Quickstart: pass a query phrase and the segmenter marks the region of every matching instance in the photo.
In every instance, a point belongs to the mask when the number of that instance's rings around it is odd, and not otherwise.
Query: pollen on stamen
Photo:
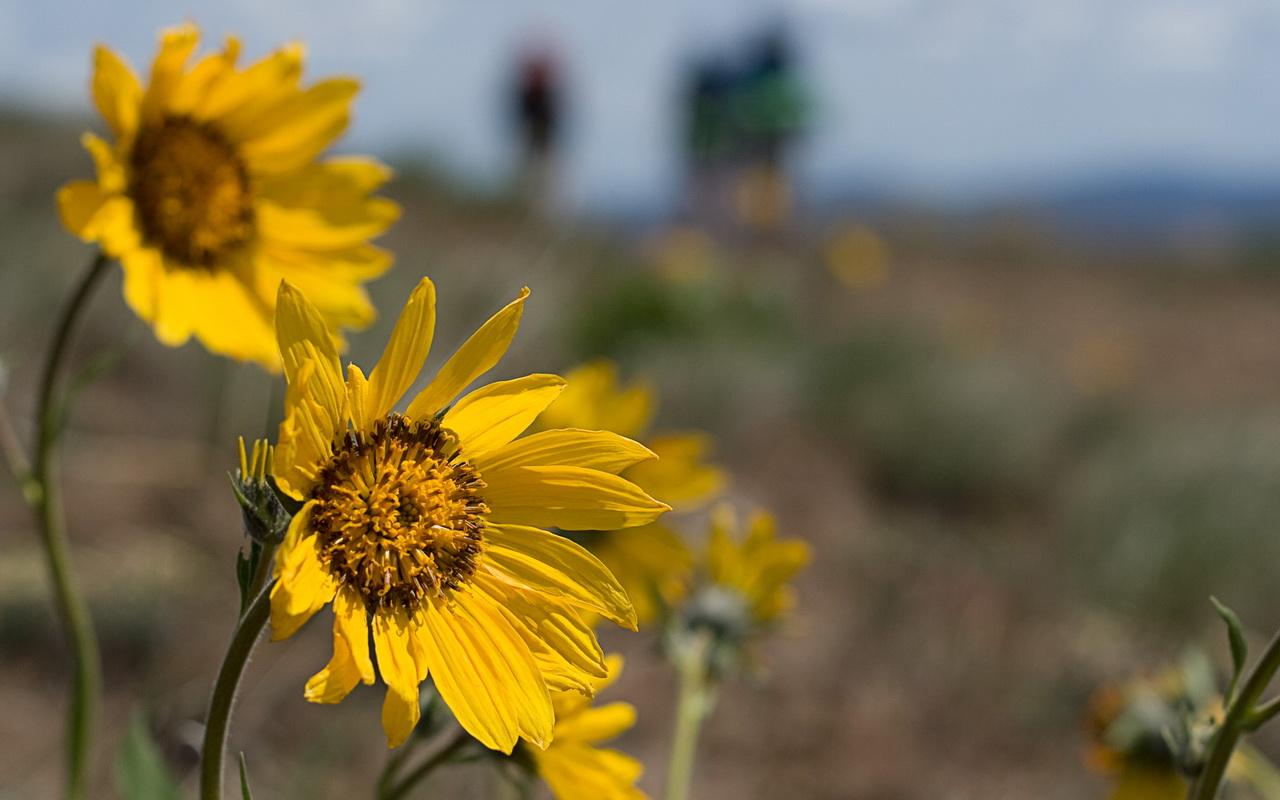
[[[347,433],[330,461],[323,467],[311,496],[316,501],[311,520],[326,570],[341,583],[356,590],[370,608],[389,607],[413,610],[432,597],[446,597],[472,578],[483,543],[483,516],[489,511],[479,493],[485,486],[475,468],[460,455],[457,437],[434,420],[415,422],[394,413],[368,431]]]

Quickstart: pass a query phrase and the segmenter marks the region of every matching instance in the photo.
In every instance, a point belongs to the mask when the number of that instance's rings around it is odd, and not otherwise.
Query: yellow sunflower
[[[637,712],[631,704],[621,701],[593,707],[588,697],[576,692],[555,692],[552,697],[556,718],[553,743],[543,751],[533,751],[533,759],[538,775],[549,785],[556,800],[642,800],[647,796],[634,785],[643,771],[639,761],[619,751],[597,747],[600,742],[616,737],[634,725]],[[593,682],[593,688],[599,691],[611,684],[622,671],[622,657],[614,654],[607,657],[608,677]]]
[[[356,365],[348,365],[345,382],[333,340],[316,308],[288,283],[280,288],[276,324],[288,389],[273,469],[280,489],[303,502],[278,553],[271,607],[273,639],[285,639],[326,604],[333,604],[333,660],[306,685],[307,700],[337,703],[359,682],[373,683],[375,670],[367,642],[371,627],[378,670],[387,690],[381,718],[391,747],[403,742],[419,718],[419,685],[429,677],[464,729],[488,748],[510,753],[519,737],[543,748],[552,740],[553,710],[549,689],[591,693],[592,681],[608,675],[602,653],[582,614],[597,614],[634,630],[636,616],[626,593],[600,561],[579,546],[542,528],[572,530],[627,527],[649,523],[669,508],[615,474],[653,453],[614,433],[556,429],[517,438],[564,388],[561,377],[537,374],[487,385],[453,399],[500,360],[517,329],[527,290],[483,325],[411,400],[403,414],[392,410],[419,376],[432,341],[435,318],[435,287],[425,278],[413,291],[378,364],[367,378]]]
[[[746,536],[738,539],[736,533],[737,524],[735,516],[727,506],[721,506],[713,512],[711,532],[701,566],[708,583],[719,590],[728,590],[743,603],[750,622],[754,625],[769,625],[778,621],[795,604],[789,581],[808,563],[811,554],[808,544],[798,539],[779,540],[776,535],[776,521],[772,515],[764,511],[754,511],[749,521]]]
[[[245,68],[236,68],[240,42],[229,37],[223,50],[190,63],[200,34],[193,25],[164,30],[146,86],[117,54],[102,45],[94,51],[93,99],[113,138],[112,143],[87,132],[82,141],[96,164],[97,180],[71,182],[57,193],[64,226],[123,265],[125,301],[165,345],[180,346],[193,335],[212,352],[280,369],[271,326],[277,287],[285,278],[307,293],[332,327],[364,327],[375,313],[361,285],[387,269],[392,257],[369,243],[398,217],[398,206],[371,194],[390,177],[388,169],[373,159],[353,157],[316,159],[346,129],[358,82],[337,77],[302,88],[303,47],[292,44]]]

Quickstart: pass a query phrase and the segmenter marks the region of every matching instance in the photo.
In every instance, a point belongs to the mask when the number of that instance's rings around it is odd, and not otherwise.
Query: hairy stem
[[[255,579],[253,584],[262,586],[238,622],[220,668],[211,696],[205,726],[201,755],[200,782],[200,800],[222,800],[222,784],[225,754],[231,715],[239,683],[249,658],[269,618],[271,585],[275,582]],[[272,553],[264,550],[262,563],[269,563]],[[259,569],[260,574],[268,574]]]

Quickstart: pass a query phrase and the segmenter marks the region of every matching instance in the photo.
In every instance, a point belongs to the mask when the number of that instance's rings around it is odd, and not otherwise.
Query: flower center
[[[317,501],[311,520],[325,568],[342,584],[357,590],[371,609],[383,607],[418,608],[428,597],[443,596],[465,584],[475,571],[483,540],[483,515],[489,511],[478,493],[485,485],[472,465],[460,458],[457,436],[434,420],[415,422],[393,413],[366,432],[349,432],[333,457],[321,471],[311,497]]]
[[[132,150],[130,195],[136,205],[138,222],[147,241],[161,250],[169,258],[187,267],[210,267],[234,248],[249,241],[255,223],[246,168],[229,142],[211,126],[182,116],[170,116],[158,124],[141,128]]]

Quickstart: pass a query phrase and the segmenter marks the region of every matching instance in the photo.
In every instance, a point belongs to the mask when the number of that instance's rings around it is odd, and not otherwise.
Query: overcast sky
[[[509,159],[501,104],[514,52],[532,36],[552,41],[560,48],[572,95],[572,143],[566,173],[577,203],[654,204],[672,193],[678,168],[676,92],[689,57],[708,48],[731,48],[768,19],[787,17],[819,108],[813,131],[797,159],[808,186],[868,177],[919,192],[952,195],[1119,171],[1164,168],[1268,180],[1280,179],[1280,4],[1274,0],[773,0],[527,0],[226,0],[216,3],[130,1],[70,3],[0,0],[0,98],[62,109],[86,109],[89,53],[94,41],[109,42],[138,66],[149,60],[158,28],[187,18],[202,24],[212,42],[238,31],[251,58],[284,40],[301,39],[310,47],[309,74],[355,73],[365,81],[350,144],[383,152],[410,147],[428,148],[458,171],[483,178],[498,175]]]

